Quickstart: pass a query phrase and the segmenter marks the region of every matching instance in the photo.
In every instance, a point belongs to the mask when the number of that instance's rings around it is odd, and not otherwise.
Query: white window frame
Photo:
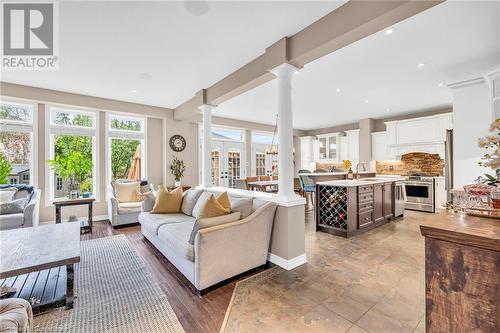
[[[146,150],[147,142],[147,117],[134,114],[127,114],[116,112],[105,112],[105,147],[106,151],[105,155],[106,175],[106,188],[110,187],[112,171],[111,170],[111,139],[141,140],[141,179],[147,179],[147,148]],[[141,122],[141,131],[136,131],[117,129],[111,129],[111,120],[115,118],[137,120]],[[110,199],[106,190],[106,200]]]
[[[31,153],[29,162],[30,174],[30,185],[38,188],[38,115],[38,104],[34,102],[21,99],[16,99],[0,97],[0,103],[11,104],[23,106],[30,105],[32,108],[32,116],[30,122],[0,119],[0,131],[5,132],[26,133],[30,133]]]
[[[269,171],[272,167],[272,163],[273,158],[271,158],[266,154],[265,149],[268,144],[262,143],[258,143],[253,141],[253,135],[256,134],[267,135],[273,137],[273,132],[260,131],[252,130],[251,137],[252,142],[251,143],[251,152],[250,171],[252,176],[256,176],[257,172],[256,157],[258,153],[264,154],[265,158],[265,176],[270,175],[270,171]],[[275,146],[279,148],[279,144],[275,141]],[[277,137],[274,138],[277,140]],[[271,165],[267,164],[271,163]]]
[[[92,138],[92,160],[93,164],[92,179],[92,183],[93,194],[96,202],[100,202],[100,192],[99,157],[100,153],[99,142],[99,111],[92,109],[86,109],[74,106],[46,105],[45,120],[45,130],[46,134],[45,139],[45,156],[48,157],[47,160],[53,160],[55,155],[54,148],[54,139],[55,135],[89,136]],[[69,126],[56,124],[52,124],[53,114],[58,111],[66,111],[71,112],[75,112],[92,116],[93,118],[93,127],[75,126]],[[55,181],[54,172],[47,163],[45,168],[46,170],[45,188],[48,193],[45,197],[45,204],[47,208],[53,206]]]

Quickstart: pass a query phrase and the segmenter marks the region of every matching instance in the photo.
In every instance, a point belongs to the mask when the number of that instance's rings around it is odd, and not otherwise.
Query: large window
[[[92,111],[55,107],[50,107],[47,113],[48,119],[49,134],[48,155],[50,160],[57,165],[62,166],[61,171],[53,171],[58,170],[53,167],[48,168],[49,172],[48,182],[47,186],[50,190],[50,198],[58,198],[67,196],[71,190],[78,190],[82,193],[87,192],[96,197],[98,196],[97,150],[98,120],[97,111]],[[76,173],[79,175],[73,179],[63,170],[68,170],[68,166],[72,168],[71,175]]]
[[[145,134],[145,125],[146,119],[144,118],[126,116],[115,114],[109,114],[107,117],[107,130],[109,140],[108,159],[110,162],[108,166],[108,180],[125,179],[137,180],[146,178],[145,171],[145,146],[144,142]]]
[[[4,161],[3,166],[3,170],[0,170],[0,183],[15,184],[35,184],[34,178],[35,174],[33,171],[37,169],[33,166],[37,158],[33,156],[34,152],[34,137],[33,132],[35,127],[36,109],[35,105],[31,104],[6,101],[2,101],[0,105],[0,159]]]

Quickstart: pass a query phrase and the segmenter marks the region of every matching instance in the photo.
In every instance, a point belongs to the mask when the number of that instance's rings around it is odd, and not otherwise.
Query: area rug
[[[235,332],[241,332],[243,331],[240,326],[238,320],[238,315],[233,314],[233,308],[240,306],[244,306],[245,301],[248,296],[248,292],[255,286],[265,282],[267,280],[273,276],[283,271],[283,269],[277,266],[274,266],[266,270],[241,281],[237,282],[232,295],[220,332],[222,333]]]
[[[132,247],[125,235],[119,235],[86,241],[81,241],[81,262],[75,266],[75,292],[77,296],[73,310],[60,309],[34,318],[34,332],[80,332],[91,333],[114,332],[118,333],[155,332],[184,332],[164,293],[153,279],[144,263]]]

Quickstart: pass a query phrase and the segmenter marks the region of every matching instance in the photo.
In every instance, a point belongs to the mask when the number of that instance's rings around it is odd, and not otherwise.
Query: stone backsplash
[[[343,171],[343,163],[339,162],[316,162],[316,170],[321,169],[331,170],[334,169],[338,170]]]
[[[395,174],[399,175],[420,174],[428,176],[444,176],[444,160],[440,158],[439,154],[434,154],[419,152],[412,153],[403,154],[400,161],[376,161],[376,170],[377,174]]]

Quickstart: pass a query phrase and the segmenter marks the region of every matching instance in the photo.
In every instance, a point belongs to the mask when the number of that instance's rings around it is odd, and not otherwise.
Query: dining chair
[[[316,169],[315,173],[326,173],[331,172],[327,169],[321,168],[317,169]]]
[[[236,189],[241,189],[246,190],[248,189],[247,180],[245,179],[236,179],[235,178],[234,183]]]
[[[259,179],[261,181],[269,181],[271,180],[271,176],[260,176]]]
[[[297,177],[298,178],[294,178],[294,192],[300,195],[302,195],[302,191],[301,188],[300,179]]]
[[[300,183],[301,189],[303,193],[306,198],[306,204],[307,206],[310,202],[312,205],[312,209],[314,209],[314,198],[316,187],[316,185],[312,177],[311,177],[307,175],[299,174]]]
[[[306,169],[301,169],[297,172],[300,174],[305,173],[311,173],[311,171]]]
[[[251,176],[246,178],[247,185],[247,189],[249,190],[253,190],[253,188],[249,183],[258,181],[259,179],[259,177],[257,176]]]

